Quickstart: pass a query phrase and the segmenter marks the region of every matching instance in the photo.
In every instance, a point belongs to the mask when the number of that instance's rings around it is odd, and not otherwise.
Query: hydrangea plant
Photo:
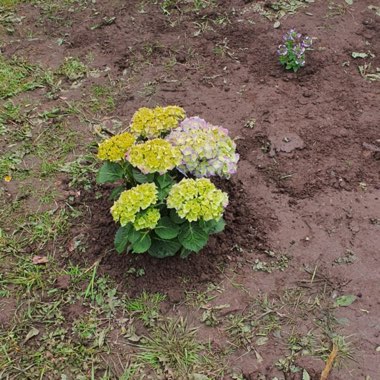
[[[283,37],[283,44],[280,44],[277,51],[279,58],[280,63],[288,70],[292,70],[296,73],[301,67],[305,66],[305,56],[306,50],[312,46],[312,40],[309,36],[304,36],[300,33],[299,33],[294,29],[290,29]]]
[[[210,234],[221,232],[225,225],[223,214],[228,202],[228,195],[217,187],[206,177],[215,176],[227,178],[236,171],[238,159],[235,142],[229,137],[226,129],[212,125],[197,117],[185,118],[185,110],[176,106],[144,108],[139,109],[132,118],[128,131],[114,136],[100,143],[97,157],[104,162],[97,175],[97,183],[119,183],[110,194],[114,202],[111,211],[114,221],[121,224],[115,236],[115,247],[118,252],[131,251],[135,253],[147,252],[151,255],[160,258],[171,256],[179,253],[181,257],[186,257],[192,252],[199,252],[207,243]]]
[[[236,173],[239,156],[236,152],[236,145],[233,140],[229,137],[227,129],[211,125],[204,120],[198,117],[193,117],[185,119],[178,128],[174,129],[167,138],[173,145],[179,147],[183,156],[182,164],[178,166],[178,169],[185,173],[198,178],[216,176],[229,178],[231,174]]]

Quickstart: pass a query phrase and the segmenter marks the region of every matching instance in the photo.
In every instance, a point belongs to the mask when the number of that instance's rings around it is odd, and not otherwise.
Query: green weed
[[[43,288],[45,286],[44,275],[45,268],[42,266],[34,265],[31,260],[30,256],[25,256],[19,258],[16,269],[9,274],[5,276],[3,281],[8,285],[16,286],[20,288],[23,292],[29,294],[33,291]]]
[[[153,330],[150,337],[146,338],[143,344],[138,347],[142,350],[137,357],[138,361],[144,364],[148,364],[157,370],[163,369],[172,373],[174,378],[178,378],[185,377],[194,372],[196,368],[201,362],[201,354],[204,348],[201,344],[195,340],[196,329],[189,327],[184,319],[168,319],[157,325]]]
[[[38,69],[36,67],[16,58],[7,61],[4,57],[0,56],[0,99],[5,99],[13,96],[25,91],[29,91],[38,87],[42,87],[42,83],[41,79],[38,75]]]
[[[97,113],[108,113],[114,111],[116,106],[114,97],[113,96],[113,91],[111,87],[100,86],[95,84],[91,89],[90,108],[92,112]]]
[[[19,4],[20,2],[20,0],[1,0],[0,5],[2,7],[12,8]]]
[[[67,211],[64,208],[59,210],[52,210],[41,213],[36,213],[28,216],[25,222],[20,225],[18,229],[22,236],[25,236],[30,244],[38,243],[38,249],[41,249],[48,241],[57,239],[55,238],[67,231],[69,224],[68,218],[69,218]]]
[[[161,10],[165,15],[169,16],[175,10],[176,10],[182,13],[186,13],[193,12],[197,13],[206,8],[215,6],[215,0],[192,0],[188,1],[178,0],[153,0],[153,4],[159,4]]]
[[[16,105],[12,102],[9,101],[0,107],[0,135],[4,135],[9,129],[7,124],[13,123],[17,123],[21,122],[22,119],[20,106]]]
[[[59,169],[60,171],[68,174],[70,178],[69,186],[73,188],[83,188],[86,190],[90,190],[92,187],[95,173],[97,172],[97,162],[92,155],[83,155],[85,156],[80,156],[74,161],[63,164]]]
[[[67,79],[71,81],[75,81],[83,78],[87,75],[88,69],[86,65],[82,63],[79,59],[72,57],[67,57],[64,62],[60,67],[58,72],[60,73],[58,74],[64,75]]]
[[[145,326],[154,326],[155,323],[159,316],[159,306],[167,297],[159,293],[154,294],[150,294],[144,291],[138,298],[134,299],[129,299],[125,301],[124,305],[126,310],[139,318],[143,322]]]
[[[2,179],[6,176],[10,176],[12,177],[13,172],[19,172],[19,173],[23,171],[21,164],[25,155],[27,154],[27,151],[21,149],[14,152],[8,152],[1,156],[0,159],[0,178]]]

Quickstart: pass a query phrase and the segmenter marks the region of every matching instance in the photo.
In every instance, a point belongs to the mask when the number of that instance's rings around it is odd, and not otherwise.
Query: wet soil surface
[[[373,68],[380,67],[380,18],[368,7],[373,1],[355,1],[353,6],[325,1],[312,3],[297,13],[283,18],[279,29],[273,29],[273,23],[254,11],[255,2],[220,1],[214,11],[206,10],[195,13],[181,13],[174,8],[169,18],[156,6],[147,4],[143,11],[138,2],[106,1],[93,12],[90,7],[77,14],[64,12],[60,17],[68,23],[45,20],[42,28],[35,22],[39,17],[32,6],[23,6],[24,22],[37,38],[10,41],[3,49],[5,55],[21,54],[29,60],[56,68],[65,56],[76,56],[84,60],[91,53],[93,67],[104,70],[114,80],[124,78],[123,89],[118,96],[114,116],[127,125],[134,111],[142,106],[177,104],[185,108],[189,115],[199,115],[214,124],[228,128],[236,139],[241,159],[237,175],[230,182],[220,184],[230,195],[231,203],[226,213],[227,227],[223,233],[214,237],[201,253],[184,261],[177,258],[159,260],[144,256],[118,255],[113,250],[113,238],[116,228],[109,213],[108,189],[104,187],[93,193],[82,191],[73,204],[83,208],[86,217],[72,229],[66,243],[67,248],[76,236],[85,236],[88,246],[85,254],[71,253],[70,260],[92,263],[100,259],[100,270],[116,279],[122,288],[133,296],[144,290],[168,293],[169,307],[183,302],[185,291],[200,291],[210,282],[224,281],[229,269],[234,272],[234,281],[243,285],[254,296],[264,292],[275,296],[305,277],[305,268],[312,268],[333,283],[333,295],[352,294],[357,296],[355,303],[338,311],[339,317],[349,320],[343,328],[344,335],[353,337],[355,361],[350,361],[339,371],[334,372],[332,379],[377,379],[380,371],[376,349],[380,344],[379,258],[380,236],[380,143],[380,82],[365,81],[357,70],[364,60],[352,58],[351,52],[371,51],[375,56],[369,60]],[[276,60],[276,48],[284,32],[292,27],[315,38],[314,49],[307,55],[307,66],[296,73],[285,72]],[[241,368],[247,380],[278,375],[274,366],[278,348],[265,345],[258,348],[262,360],[257,360],[257,351],[245,352],[232,361],[231,366]],[[287,255],[290,259],[287,270],[269,273],[254,272],[251,264],[268,257],[268,251]],[[238,294],[227,280],[223,297],[232,310],[244,310],[248,299]],[[303,360],[302,366],[317,379],[324,364],[319,359]],[[132,268],[144,270],[142,277],[126,274]],[[90,28],[114,16],[115,22],[95,28]],[[210,27],[198,33],[198,28],[205,19]],[[228,21],[218,25],[217,15],[224,15]],[[64,35],[66,40],[61,47],[55,41]],[[210,338],[217,343],[219,338],[216,334]],[[343,260],[348,255],[356,259]],[[186,310],[189,319],[195,318]]]

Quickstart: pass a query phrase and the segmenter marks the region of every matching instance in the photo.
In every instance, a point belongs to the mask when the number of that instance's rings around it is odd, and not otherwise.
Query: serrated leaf
[[[156,179],[157,185],[159,189],[158,195],[158,199],[161,200],[165,199],[169,193],[172,186],[174,182],[170,175],[169,174],[165,174],[160,176]]]
[[[121,192],[125,190],[125,186],[121,185],[122,186],[117,186],[117,187],[113,189],[109,197],[110,200],[115,200],[120,197]]]
[[[129,241],[130,233],[132,228],[131,223],[127,225],[119,228],[117,232],[116,233],[114,241],[115,248],[118,253],[121,253],[125,251],[128,244],[130,240]]]
[[[144,232],[146,233],[141,233],[139,237],[132,243],[132,251],[135,253],[143,253],[148,251],[151,246],[151,239],[148,233]]]
[[[183,224],[186,220],[180,217],[174,209],[171,209],[169,215],[171,220],[176,224]]]
[[[120,164],[113,162],[106,161],[101,167],[97,173],[96,182],[100,184],[110,182],[114,182],[124,177],[124,171]]]
[[[222,218],[217,221],[213,220],[205,222],[201,222],[200,227],[208,234],[213,234],[221,232],[224,230],[226,224],[223,218]]]
[[[136,182],[141,184],[149,182],[152,182],[154,177],[154,174],[149,174],[145,175],[138,170],[134,168],[132,170],[132,175]]]
[[[160,238],[165,239],[172,239],[178,236],[180,229],[178,225],[171,221],[172,220],[168,217],[162,217],[155,228],[155,232]]]
[[[335,306],[341,307],[345,307],[349,306],[355,301],[357,297],[354,295],[345,295],[338,297],[335,301]]]
[[[214,234],[222,232],[224,230],[226,223],[222,217],[215,225],[214,227],[210,232],[210,234]]]
[[[182,226],[181,231],[178,237],[179,241],[185,248],[191,251],[198,252],[207,244],[208,238],[208,234],[200,227],[194,223],[187,223]]]
[[[132,226],[129,236],[129,241],[132,243],[136,242],[143,234],[142,232],[136,231]]]
[[[170,257],[168,256],[173,256],[178,252],[181,247],[181,245],[178,241],[157,239],[158,238],[154,238],[153,237],[151,246],[149,249],[149,254],[154,257],[161,258]]]
[[[174,182],[170,175],[166,173],[167,174],[161,175],[157,178],[157,183],[160,189],[165,189],[163,188],[171,187],[172,186]]]

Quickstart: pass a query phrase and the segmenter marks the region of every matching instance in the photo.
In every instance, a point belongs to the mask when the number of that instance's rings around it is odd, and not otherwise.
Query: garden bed
[[[380,35],[379,10],[374,1],[290,1],[272,2],[206,1],[109,1],[95,2],[75,1],[42,2],[11,4],[0,13],[2,58],[14,69],[13,57],[22,58],[23,85],[8,91],[6,74],[0,89],[3,98],[0,149],[5,153],[1,163],[2,227],[4,246],[0,267],[0,304],[5,310],[0,319],[5,356],[0,362],[0,378],[81,378],[130,379],[308,379],[319,379],[334,342],[339,351],[329,379],[377,379],[378,373],[380,304],[377,300],[380,235],[380,135],[379,131]],[[235,139],[240,159],[237,174],[216,184],[229,194],[225,232],[212,236],[206,248],[184,260],[176,257],[159,260],[146,255],[116,254],[112,244],[117,228],[110,213],[109,186],[95,185],[96,146],[103,138],[125,130],[137,108],[173,104],[183,107],[189,116],[198,115],[211,123],[225,127]],[[284,71],[275,53],[284,33],[293,27],[314,39],[313,49],[306,54],[306,66],[296,73]],[[158,330],[182,339],[180,317],[197,330],[195,339],[188,327],[183,334],[192,342],[196,360],[161,360],[152,341],[170,347]],[[83,65],[63,66],[66,57],[76,57]],[[43,265],[31,264],[33,256],[47,257]],[[9,102],[21,108],[16,115]],[[170,330],[171,322],[176,321],[178,330]]]

